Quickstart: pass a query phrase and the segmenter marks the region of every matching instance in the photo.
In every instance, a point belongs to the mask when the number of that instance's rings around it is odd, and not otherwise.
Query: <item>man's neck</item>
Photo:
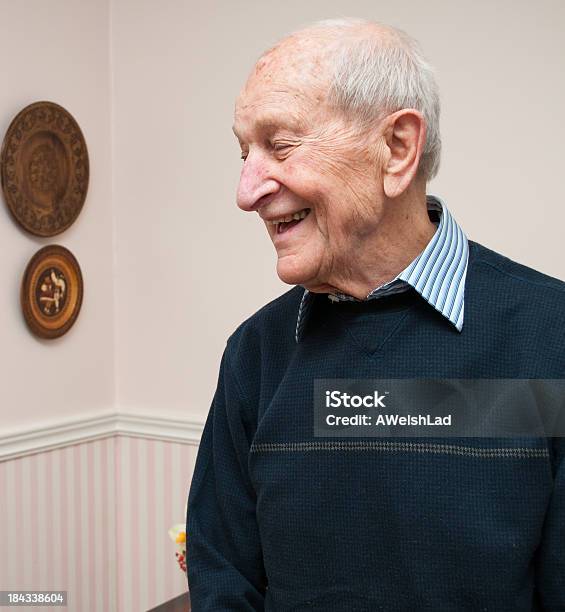
[[[371,291],[392,280],[414,260],[425,248],[437,230],[436,226],[430,219],[427,211],[426,196],[424,191],[416,196],[396,199],[385,204],[385,212],[376,234],[363,243],[363,245],[347,254],[347,261],[340,274],[328,279],[328,283],[311,288],[307,287],[310,291],[326,293],[342,293],[360,299],[365,299]]]

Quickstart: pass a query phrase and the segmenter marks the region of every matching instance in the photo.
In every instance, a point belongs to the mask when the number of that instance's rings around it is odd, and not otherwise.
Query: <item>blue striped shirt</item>
[[[438,196],[428,195],[426,199],[429,217],[439,226],[423,251],[402,271],[392,280],[376,288],[369,293],[366,300],[379,298],[413,288],[432,306],[454,325],[458,331],[462,331],[464,312],[464,290],[468,259],[468,239],[443,202]],[[297,343],[301,339],[314,295],[305,289],[299,308],[296,326],[295,338]],[[343,300],[362,301],[342,293],[328,294],[329,299],[337,301]]]

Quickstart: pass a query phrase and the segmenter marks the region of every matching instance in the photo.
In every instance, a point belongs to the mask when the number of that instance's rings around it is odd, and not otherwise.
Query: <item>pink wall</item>
[[[176,548],[166,532],[173,524],[184,522],[184,509],[197,449],[194,445],[125,436],[113,436],[46,452],[37,453],[0,463],[1,520],[0,525],[0,590],[68,590],[69,612],[137,612],[148,609],[186,591],[186,578],[177,565],[174,553]]]

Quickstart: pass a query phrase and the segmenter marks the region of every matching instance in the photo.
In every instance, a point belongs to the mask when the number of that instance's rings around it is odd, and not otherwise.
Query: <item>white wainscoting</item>
[[[9,432],[0,439],[0,489],[1,493],[0,560],[0,590],[68,590],[69,612],[138,612],[147,610],[185,591],[187,587],[185,576],[178,567],[175,557],[176,547],[167,534],[168,527],[185,521],[184,511],[203,424],[145,415],[108,413],[58,423],[52,422],[21,432]],[[54,610],[35,606],[29,610]]]

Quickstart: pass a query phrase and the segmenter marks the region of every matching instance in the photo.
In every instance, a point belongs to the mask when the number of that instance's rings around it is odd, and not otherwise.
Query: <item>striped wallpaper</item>
[[[1,521],[0,526],[0,590],[68,590],[68,612],[142,612],[186,591],[186,579],[175,559],[176,547],[166,532],[173,524],[184,522],[184,510],[198,445],[119,435],[103,438],[0,462]],[[63,609],[50,607],[18,607],[30,611]]]

